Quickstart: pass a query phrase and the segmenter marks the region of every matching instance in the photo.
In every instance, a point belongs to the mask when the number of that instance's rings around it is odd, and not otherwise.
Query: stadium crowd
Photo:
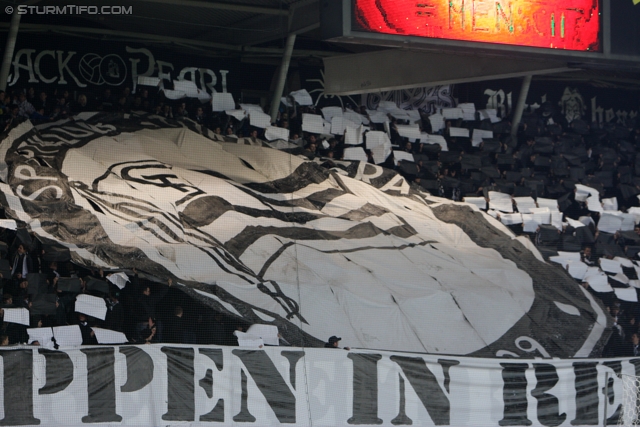
[[[515,137],[511,135],[511,124],[508,119],[492,120],[476,112],[472,118],[445,118],[443,127],[435,129],[428,113],[421,112],[417,122],[422,133],[443,136],[446,145],[401,136],[401,126],[416,124],[390,115],[386,124],[367,119],[368,129],[387,132],[394,151],[380,165],[395,170],[406,178],[412,189],[457,201],[470,200],[506,225],[517,235],[528,235],[547,259],[566,253],[579,254],[575,262],[591,267],[603,266],[601,260],[613,261],[618,267],[601,267],[609,286],[596,286],[584,274],[572,275],[578,284],[601,300],[613,319],[613,334],[603,353],[604,357],[640,355],[640,306],[637,295],[620,299],[616,289],[640,288],[638,256],[640,248],[639,210],[630,227],[621,220],[618,229],[599,227],[601,218],[612,212],[629,216],[639,204],[640,184],[640,124],[630,117],[626,122],[594,124],[575,117],[569,122],[562,110],[548,101],[538,108],[526,110]],[[180,300],[172,287],[151,282],[132,272],[129,285],[121,289],[109,282],[103,272],[83,270],[66,261],[60,265],[47,259],[36,238],[31,246],[7,230],[5,254],[13,263],[10,274],[4,276],[4,307],[16,306],[31,309],[31,326],[79,324],[83,332],[83,344],[95,343],[90,327],[96,325],[125,333],[130,342],[168,342],[234,344],[233,331],[242,326],[220,315],[207,319],[186,300]],[[194,98],[174,100],[166,99],[161,91],[142,87],[133,95],[128,87],[115,95],[107,88],[98,96],[81,92],[74,100],[68,91],[38,92],[32,87],[22,91],[0,92],[0,117],[6,129],[27,118],[37,124],[91,111],[126,113],[143,111],[168,119],[191,119],[225,140],[246,137],[265,139],[265,130],[224,112],[211,112],[211,105]],[[303,132],[303,114],[322,114],[314,105],[300,106],[294,103],[290,106],[281,105],[275,126],[289,131],[288,151],[322,161],[328,167],[344,158],[345,136]],[[81,292],[104,298],[109,308],[104,322],[74,311],[74,300]],[[556,201],[558,216],[528,228],[526,215],[533,215],[543,201]],[[25,259],[20,250],[28,252],[29,261],[23,265],[30,272],[40,272],[45,276],[35,294],[14,262]],[[24,342],[26,330],[22,326],[4,322],[2,343]],[[80,286],[76,293],[60,289],[60,276],[78,278]],[[509,206],[494,209],[492,203],[497,194],[510,198]],[[365,131],[362,144],[369,162],[375,163]],[[370,111],[363,107],[348,106],[350,110],[368,119]],[[474,130],[491,132],[479,142],[472,137]],[[518,200],[532,200],[534,210],[518,206]],[[49,304],[47,315],[32,309]],[[568,271],[570,263],[559,261]],[[525,214],[514,221],[513,214]]]

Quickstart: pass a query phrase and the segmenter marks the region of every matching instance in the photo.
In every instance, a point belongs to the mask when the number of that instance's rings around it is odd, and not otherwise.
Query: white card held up
[[[249,112],[250,124],[252,126],[263,129],[271,125],[271,116],[260,111],[253,110]]]
[[[576,195],[575,197],[577,201],[586,201],[587,197],[592,196],[598,198],[599,198],[599,194],[598,190],[581,184],[577,184],[575,185],[576,191]]]
[[[393,151],[394,157],[395,160],[400,161],[404,161],[415,162],[415,160],[412,154],[402,151],[397,150],[399,151]]]
[[[537,204],[539,208],[547,207],[551,211],[558,211],[558,204],[557,200],[553,199],[538,197],[536,201]]]
[[[347,110],[343,113],[343,117],[348,120],[358,125],[365,124],[367,124],[368,120],[363,116],[362,115],[351,110]]]
[[[515,213],[511,214],[501,214],[501,215],[500,219],[503,224],[507,225],[511,225],[522,224],[523,222],[522,218],[522,214],[518,213]]]
[[[496,123],[501,121],[501,120],[497,115],[497,110],[495,109],[486,109],[482,110],[479,110],[480,118],[482,120],[489,119],[491,123]]]
[[[289,94],[298,104],[302,106],[306,106],[313,105],[313,101],[309,93],[304,89],[300,89],[300,90],[292,92]]]
[[[375,164],[380,164],[385,162],[387,158],[391,153],[391,143],[386,144],[378,145],[370,149],[372,156],[374,160]]]
[[[107,280],[116,285],[119,289],[123,289],[129,281],[129,277],[123,272],[117,272],[119,273],[114,273],[107,276]]]
[[[599,220],[597,226],[599,230],[604,232],[613,234],[617,232],[617,231],[621,229],[623,219],[616,215],[614,215],[609,212],[602,212]]]
[[[157,87],[160,85],[161,79],[158,77],[142,76],[138,76],[137,84],[143,86],[150,86]]]
[[[343,135],[346,128],[357,128],[360,126],[353,122],[342,116],[334,116],[331,120],[331,134],[336,135]]]
[[[448,145],[444,136],[440,135],[432,135],[430,134],[427,142],[431,144],[437,144],[441,146],[441,151],[448,151]]]
[[[562,231],[563,229],[563,223],[562,221],[563,213],[559,211],[551,211],[551,224],[559,230]]]
[[[246,116],[246,111],[242,109],[236,109],[232,110],[225,110],[225,113],[229,116],[233,117],[239,121],[243,120]]]
[[[29,336],[28,340],[28,344],[32,344],[37,341],[40,347],[47,349],[53,350],[55,345],[52,339],[53,337],[53,331],[51,327],[45,328],[28,328],[27,332]]]
[[[17,224],[15,220],[7,219],[0,219],[0,228],[3,228],[13,230],[17,230]]]
[[[618,211],[618,202],[616,197],[612,197],[614,198],[610,198],[602,199],[603,209],[606,211]]]
[[[366,145],[368,149],[370,149],[377,146],[386,144],[390,145],[391,143],[388,136],[385,132],[379,131],[370,131],[366,133]],[[411,154],[411,160],[409,161],[414,161],[413,156]]]
[[[614,260],[610,260],[605,258],[600,258],[599,263],[600,261],[600,267],[603,271],[614,274],[623,273],[622,268],[619,262]]]
[[[342,117],[343,113],[343,111],[341,107],[333,106],[328,106],[330,107],[325,107],[321,109],[322,114],[325,120],[331,122],[333,117]]]
[[[574,279],[583,280],[586,274],[588,267],[586,264],[580,261],[573,261],[568,264],[567,271]]]
[[[265,345],[263,339],[257,336],[239,331],[234,331],[233,335],[234,334],[237,338],[238,342],[238,346],[242,347],[255,348],[261,348]]]
[[[386,113],[382,111],[368,110],[367,111],[367,112],[369,116],[369,120],[373,123],[382,123],[389,122],[389,118]]]
[[[441,130],[445,127],[444,118],[441,114],[433,114],[428,117],[428,118],[431,124],[432,130],[433,133],[437,132]]]
[[[4,308],[4,319],[3,317],[4,322],[20,324],[28,326],[30,325],[30,315],[28,309],[24,308]]]
[[[519,212],[522,213],[531,213],[531,209],[537,208],[534,199],[531,197],[514,197],[514,201],[516,202],[516,206]]]
[[[461,137],[468,138],[469,136],[469,130],[466,128],[450,127],[449,130],[449,135],[452,137]]]
[[[172,100],[176,100],[181,99],[187,97],[186,93],[182,91],[166,89],[163,89],[163,92],[166,98]]]
[[[566,221],[570,227],[577,228],[583,227],[586,225],[581,222],[567,217],[566,220]]]
[[[612,260],[619,262],[621,265],[622,266],[626,268],[633,268],[634,266],[633,262],[630,259],[617,256]]]
[[[602,205],[598,197],[591,196],[587,198],[587,207],[589,211],[602,213],[603,212],[604,212]]]
[[[65,348],[78,347],[82,345],[82,336],[80,328],[78,325],[71,325],[69,326],[63,326],[53,327],[53,337],[55,338],[56,342],[61,348]]]
[[[540,224],[534,220],[534,215],[532,214],[522,214],[523,222],[523,232],[528,233],[532,233],[536,232]]]
[[[302,129],[303,131],[318,134],[324,133],[324,121],[321,115],[307,114],[303,114]]]
[[[617,298],[624,301],[633,302],[638,302],[637,291],[635,287],[631,287],[627,288],[615,288],[613,289],[615,293]]]
[[[487,203],[485,198],[483,197],[463,197],[463,202],[471,204],[478,207],[479,209],[483,210],[487,209]]]
[[[265,137],[268,141],[272,141],[280,139],[286,141],[289,139],[289,135],[290,133],[289,129],[271,126],[268,126],[265,131]]]
[[[442,116],[446,119],[462,119],[464,118],[464,114],[462,109],[460,108],[443,108],[441,112]]]
[[[123,344],[128,342],[126,335],[120,332],[101,328],[93,327],[92,329],[95,335],[96,339],[99,344]]]
[[[351,128],[347,128],[345,131],[345,144],[348,145],[358,145],[363,143],[362,128],[363,127],[360,127],[356,129]]]
[[[174,90],[184,92],[187,97],[196,98],[198,97],[199,90],[195,82],[188,80],[174,80],[173,82],[174,86]]]
[[[513,207],[511,199],[499,199],[495,200],[490,198],[489,205],[490,209],[494,209],[503,212],[508,213],[512,213],[513,211]]]
[[[244,110],[248,113],[251,111],[255,111],[264,112],[261,106],[256,104],[240,104],[240,108]]]
[[[397,125],[397,129],[400,136],[408,138],[412,141],[420,139],[421,135],[421,131],[418,125]]]
[[[232,94],[227,92],[216,92],[212,94],[212,112],[218,112],[230,110],[234,110],[236,106]]]
[[[89,295],[81,294],[76,297],[75,311],[81,313],[103,320],[105,319],[107,310],[106,303],[103,299]]]
[[[367,162],[368,158],[364,150],[360,147],[349,147],[344,149],[344,160],[360,161]]]
[[[583,279],[583,281],[587,282],[594,291],[601,292],[611,292],[613,289],[608,282],[607,274],[605,274],[596,267],[589,267]]]
[[[477,147],[482,143],[483,139],[489,139],[493,138],[493,131],[487,130],[477,129],[473,129],[472,136],[472,146]]]
[[[475,119],[475,114],[476,110],[475,105],[474,103],[460,103],[462,104],[458,104],[458,108],[460,108],[463,112],[463,120],[468,121],[474,121]]]
[[[278,327],[274,325],[256,324],[252,324],[247,330],[247,334],[262,338],[265,344],[275,346],[279,346]]]

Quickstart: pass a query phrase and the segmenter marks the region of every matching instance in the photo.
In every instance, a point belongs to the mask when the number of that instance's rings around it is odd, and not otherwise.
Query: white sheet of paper
[[[593,219],[589,216],[582,216],[580,217],[579,217],[578,221],[582,223],[586,226],[588,226],[592,224],[595,226],[595,223]]]
[[[406,161],[413,162],[415,161],[413,155],[409,153],[402,151],[393,151],[394,156],[395,160],[400,161]]]
[[[576,200],[582,202],[586,201],[589,196],[592,196],[599,199],[599,193],[596,189],[580,184],[575,185],[576,190],[575,197]]]
[[[400,136],[408,138],[412,141],[417,140],[415,139],[420,139],[421,135],[420,129],[418,125],[397,125],[398,132]]]
[[[256,104],[245,104],[241,103],[240,106],[240,108],[244,110],[248,113],[251,111],[255,111],[264,112],[261,106]]]
[[[590,287],[594,290],[598,292],[611,292],[613,289],[608,282],[607,276],[601,272],[598,274],[592,274],[590,275],[588,270],[587,274],[583,280],[589,283]]]
[[[355,129],[361,125],[355,123],[351,121],[345,117],[341,116],[334,116],[331,120],[331,134],[338,135],[343,135],[346,128],[351,128]]]
[[[186,93],[182,91],[173,90],[169,89],[163,89],[163,92],[166,98],[172,100],[176,100],[181,99],[187,97]]]
[[[453,137],[463,137],[468,138],[469,136],[469,130],[466,128],[451,127],[449,128],[450,136]]]
[[[364,150],[360,147],[349,147],[344,149],[344,160],[360,161],[367,162],[367,156]]]
[[[441,111],[442,116],[446,119],[462,119],[464,118],[464,114],[462,109],[460,108],[443,108]]]
[[[549,208],[550,211],[558,211],[558,204],[557,200],[539,197],[536,200],[538,207],[542,208],[545,207]]]
[[[120,289],[123,289],[129,281],[129,277],[123,272],[117,272],[119,273],[114,273],[109,275],[106,279],[115,285]]]
[[[345,144],[348,145],[358,145],[363,143],[362,130],[361,126],[360,128],[355,129],[351,128],[347,128],[345,131]]]
[[[77,347],[82,345],[82,336],[80,328],[78,325],[72,325],[68,326],[63,326],[53,327],[53,335],[55,338],[58,345],[62,348]]]
[[[614,215],[608,212],[602,212],[599,220],[597,226],[599,230],[605,232],[614,234],[616,232],[621,229],[622,222],[622,218],[616,215]]]
[[[318,134],[324,133],[324,121],[321,115],[309,114],[303,114],[302,129],[303,131]]]
[[[161,81],[162,80],[158,77],[142,76],[138,76],[137,83],[138,85],[145,86],[153,86],[158,87]]]
[[[17,224],[15,220],[7,219],[0,219],[0,228],[3,228],[13,230],[17,230]]]
[[[237,109],[233,110],[225,110],[225,113],[230,116],[233,117],[238,120],[243,120],[246,116],[246,111],[242,109]]]
[[[539,225],[543,225],[551,224],[551,212],[547,209],[549,208],[534,208],[536,209],[531,209],[531,211],[533,215],[533,220],[539,224]]]
[[[632,287],[628,288],[614,288],[614,292],[615,292],[617,298],[624,301],[634,302],[638,302],[637,293],[636,288]]]
[[[618,206],[617,197],[612,197],[614,198],[610,198],[602,199],[603,207],[604,211],[618,211]]]
[[[123,344],[128,342],[126,335],[120,332],[101,328],[93,327],[92,329],[99,344]]]
[[[487,203],[485,198],[483,197],[463,197],[463,202],[471,204],[478,207],[479,209],[483,210],[487,209]]]
[[[369,116],[370,121],[373,123],[382,123],[389,122],[389,118],[385,112],[381,111],[371,110],[367,110],[367,112]]]
[[[430,134],[427,142],[431,144],[437,144],[441,146],[441,151],[448,151],[448,145],[444,136],[440,135],[432,135]]]
[[[536,208],[535,200],[531,197],[514,197],[514,201],[515,201],[519,212],[522,213],[531,213],[531,211],[529,210]]]
[[[463,113],[463,120],[468,121],[474,121],[475,119],[475,114],[476,110],[475,105],[474,103],[460,103],[462,104],[458,104],[458,108],[462,109]]]
[[[579,262],[581,260],[581,256],[580,252],[576,252],[558,251],[558,256],[567,259],[567,260]]]
[[[381,145],[386,144],[391,144],[388,136],[385,132],[379,131],[370,131],[366,133],[366,144],[368,149]],[[411,161],[414,161],[412,154],[411,156]]]
[[[249,112],[250,125],[256,127],[263,129],[271,125],[271,118],[268,114],[254,110]]]
[[[279,345],[278,330],[277,326],[273,325],[253,324],[247,330],[247,334],[262,338],[265,344],[275,346]]]
[[[498,211],[509,213],[513,213],[513,207],[511,199],[491,199],[490,197],[489,205],[490,209],[494,209]]]
[[[629,285],[629,278],[625,275],[623,273],[619,273],[612,276],[611,277],[611,278],[621,283]]]
[[[537,229],[540,224],[534,220],[534,215],[532,214],[522,214],[523,222],[523,232],[532,233],[536,232]]]
[[[325,107],[321,109],[322,114],[325,120],[331,122],[333,117],[342,117],[343,113],[343,111],[341,107],[333,106],[328,106],[330,107]]]
[[[268,126],[265,131],[265,137],[268,141],[272,141],[280,139],[286,141],[289,139],[290,131],[289,129],[271,126]]]
[[[15,323],[20,324],[28,326],[30,325],[30,315],[28,309],[24,308],[4,308],[4,322]]]
[[[300,89],[300,90],[292,92],[288,95],[291,97],[300,105],[302,106],[306,106],[313,105],[313,101],[312,98],[308,92],[304,89]]]
[[[53,350],[55,345],[52,340],[53,336],[53,332],[51,326],[46,328],[28,328],[27,332],[29,336],[28,343],[31,344],[37,340],[40,345],[40,347]]]
[[[386,143],[381,145],[376,146],[370,149],[374,160],[375,164],[380,164],[385,162],[387,158],[391,153],[391,143]]]
[[[614,257],[613,260],[618,262],[622,265],[621,266],[628,268],[633,268],[634,266],[633,262],[630,259],[621,257]]]
[[[563,225],[562,221],[563,213],[559,211],[551,211],[551,224],[559,230],[562,231],[563,229]]]
[[[567,224],[575,228],[583,227],[586,225],[581,222],[567,217],[566,220]]]
[[[212,112],[218,112],[230,110],[234,110],[236,106],[235,102],[231,93],[225,92],[217,92],[212,94]]]
[[[256,348],[260,348],[264,346],[264,342],[262,338],[246,333],[239,331],[234,331],[233,335],[234,334],[237,338],[238,342],[238,346],[243,347]]]
[[[410,123],[415,123],[421,121],[422,118],[421,117],[420,111],[416,110],[405,110],[406,114],[409,115],[410,119]]]
[[[636,223],[635,219],[635,215],[627,213],[618,213],[617,215],[622,218],[621,231],[630,231],[634,229]]]
[[[500,218],[501,222],[506,225],[513,225],[520,224],[523,222],[522,218],[522,214],[518,213],[514,213],[512,214],[502,214]]]
[[[174,86],[174,90],[184,92],[187,97],[197,98],[199,90],[195,82],[188,80],[174,80],[173,82]]]
[[[495,109],[485,109],[483,110],[479,110],[480,118],[481,120],[488,119],[489,119],[491,123],[496,123],[501,121],[501,120],[497,115],[497,110]]]
[[[598,212],[600,213],[604,212],[602,205],[598,197],[591,196],[587,198],[587,207],[589,211]]]
[[[614,260],[610,260],[605,258],[600,258],[599,263],[600,261],[600,267],[603,271],[615,274],[622,273],[623,273],[622,268],[620,262]]]
[[[441,130],[445,127],[444,117],[440,114],[433,114],[428,117],[428,118],[431,124],[432,130],[433,133],[437,132]]]
[[[350,110],[346,110],[343,114],[343,117],[348,120],[356,124],[356,125],[360,125],[364,123],[365,121],[367,122],[369,121],[365,117],[360,114]]]
[[[477,147],[482,143],[483,139],[489,139],[493,138],[493,131],[487,130],[477,129],[473,129],[472,136],[472,146]]]
[[[573,261],[568,264],[568,272],[574,279],[583,280],[586,274],[588,267],[586,264],[580,261]]]
[[[81,294],[76,297],[75,311],[81,313],[103,320],[105,319],[107,310],[106,303],[104,299],[85,294]]]

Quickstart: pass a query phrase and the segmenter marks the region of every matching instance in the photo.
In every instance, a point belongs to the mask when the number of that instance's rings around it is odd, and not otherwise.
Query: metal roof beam
[[[137,0],[141,1],[159,4],[164,4],[176,6],[177,5],[182,6],[212,9],[224,10],[241,12],[262,14],[287,16],[289,13],[288,9],[273,8],[249,5],[245,4],[213,2],[204,1],[184,0],[177,1],[173,0]]]

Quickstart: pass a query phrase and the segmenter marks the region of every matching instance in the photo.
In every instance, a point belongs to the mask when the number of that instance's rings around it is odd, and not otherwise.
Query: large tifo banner
[[[212,426],[226,424],[236,424],[261,426],[283,424],[323,426],[371,425],[514,426],[591,426],[616,423],[620,410],[622,389],[621,374],[635,375],[640,368],[640,359],[603,360],[591,359],[482,359],[359,350],[351,351],[323,349],[266,347],[258,350],[235,347],[148,346],[89,347],[60,351],[24,347],[1,351],[3,407],[0,411],[2,425],[80,426],[89,424],[150,426],[169,425]]]

